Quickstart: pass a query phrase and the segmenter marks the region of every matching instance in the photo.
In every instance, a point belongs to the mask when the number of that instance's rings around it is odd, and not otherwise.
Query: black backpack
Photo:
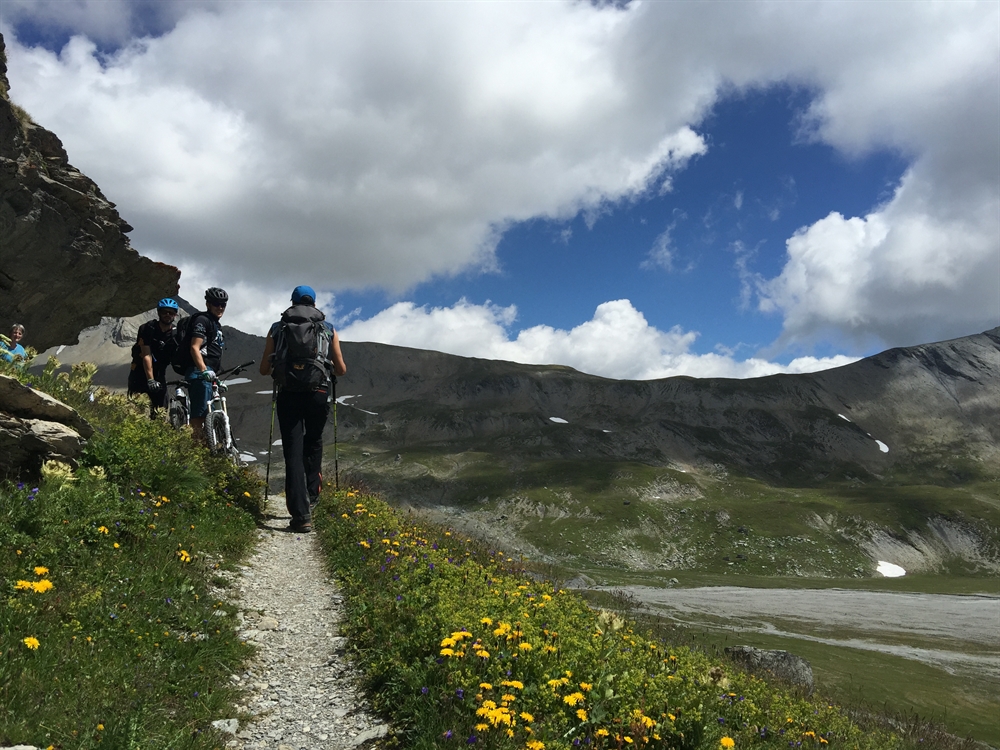
[[[177,321],[173,334],[173,351],[170,363],[176,374],[184,375],[194,364],[191,355],[191,330],[194,320],[200,316],[211,319],[212,325],[217,325],[216,321],[205,313],[197,313],[188,317],[184,317]]]
[[[313,306],[297,305],[285,310],[274,335],[275,348],[271,374],[280,390],[296,392],[310,392],[328,386],[331,378],[329,356],[332,331],[324,324],[325,314]]]

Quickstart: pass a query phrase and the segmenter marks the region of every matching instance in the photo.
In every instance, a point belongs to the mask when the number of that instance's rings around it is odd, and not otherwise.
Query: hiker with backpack
[[[176,373],[183,375],[187,382],[191,429],[195,440],[207,444],[207,437],[205,433],[205,422],[212,393],[213,382],[217,379],[216,372],[221,370],[224,341],[220,320],[225,311],[228,301],[228,293],[219,288],[213,287],[205,291],[206,310],[179,321],[174,336],[178,346],[171,363]]]
[[[174,323],[179,311],[178,303],[173,298],[162,298],[157,305],[157,319],[149,321],[139,328],[136,341],[132,348],[132,361],[128,381],[128,396],[146,392],[150,401],[150,418],[154,418],[158,409],[167,405],[168,395],[166,384],[166,370],[173,357],[176,347],[174,336],[175,328]]]
[[[289,530],[299,533],[310,533],[312,511],[318,501],[322,483],[323,432],[329,413],[335,377],[346,374],[347,369],[342,356],[338,335],[323,313],[315,307],[315,291],[304,285],[294,288],[291,298],[292,305],[282,313],[281,320],[272,325],[268,333],[259,369],[262,375],[272,375],[276,394],[276,411],[278,418],[285,464],[285,484],[286,506],[291,516]]]

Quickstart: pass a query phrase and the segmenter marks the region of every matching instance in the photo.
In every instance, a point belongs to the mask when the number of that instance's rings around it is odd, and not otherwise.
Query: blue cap
[[[291,298],[292,303],[297,304],[303,303],[306,304],[315,304],[316,295],[312,287],[305,285],[300,285],[295,288],[292,293]]]

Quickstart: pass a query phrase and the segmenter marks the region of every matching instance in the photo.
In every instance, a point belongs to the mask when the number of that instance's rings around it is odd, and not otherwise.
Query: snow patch
[[[66,345],[60,345],[57,349],[56,351],[56,355],[60,354],[66,347]]]
[[[248,453],[240,453],[239,457],[241,461],[248,463],[249,462],[253,462],[258,461],[256,457]]]
[[[889,448],[886,444],[879,440],[875,440],[881,452],[885,453],[889,453]]]
[[[562,418],[558,417],[549,417],[549,420],[555,423],[560,424],[568,424],[568,421]]]
[[[347,399],[360,398],[362,394],[356,394],[354,395],[345,395],[337,398],[336,402],[341,405],[350,407],[369,415],[377,416],[378,413],[366,410],[349,403],[347,403]]]
[[[256,392],[256,394],[261,395],[271,395],[273,391],[269,390],[262,390],[264,391],[260,391]]]
[[[885,577],[899,577],[904,576],[906,572],[905,569],[892,563],[879,560],[876,571]]]
[[[242,377],[224,381],[228,387],[229,386],[243,384],[253,382],[250,378]]]
[[[846,421],[851,422],[851,420],[844,415],[842,414],[838,414],[837,416]]]
[[[272,443],[273,446],[278,446],[282,445],[282,440],[279,438]]]

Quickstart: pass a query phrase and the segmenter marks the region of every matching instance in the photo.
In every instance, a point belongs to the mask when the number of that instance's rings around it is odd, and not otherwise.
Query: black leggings
[[[282,446],[285,463],[285,482],[286,506],[294,521],[301,522],[310,520],[310,499],[319,496],[322,480],[323,431],[328,417],[329,407],[325,390],[305,393],[291,392],[280,392],[277,396],[276,409],[282,441]]]

